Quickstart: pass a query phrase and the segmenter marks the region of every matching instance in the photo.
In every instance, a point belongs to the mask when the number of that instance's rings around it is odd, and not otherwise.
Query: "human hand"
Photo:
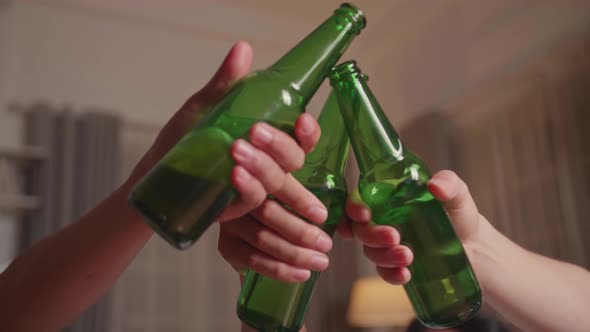
[[[377,270],[380,276],[386,281],[393,284],[404,284],[410,280],[411,274],[407,267],[412,263],[413,257],[412,251],[406,246],[400,244],[400,233],[391,226],[370,224],[371,216],[370,209],[361,202],[360,197],[352,196],[347,203],[347,213],[351,220],[341,225],[339,232],[345,236],[355,235],[363,244],[363,249],[366,256],[377,265]],[[445,170],[436,173],[428,183],[428,189],[435,198],[441,201],[451,220],[454,229],[468,252],[478,242],[480,225],[488,222],[480,215],[466,184],[454,173],[454,172]]]
[[[219,237],[218,248],[225,260],[238,272],[249,269],[274,279],[289,282],[302,282],[310,278],[310,270],[319,271],[326,269],[329,262],[326,253],[332,248],[332,240],[325,232],[315,225],[307,222],[292,213],[279,203],[269,199],[248,215],[222,224]],[[286,187],[294,192],[305,190],[300,183],[290,176]]]
[[[252,126],[249,133],[249,142],[243,139],[235,140],[230,151],[236,163],[231,175],[232,184],[239,194],[239,198],[227,207],[219,217],[217,221],[227,221],[244,215],[259,206],[270,193],[289,206],[302,216],[314,222],[323,222],[327,216],[327,211],[318,199],[306,190],[299,188],[293,191],[290,174],[288,173],[302,167],[306,153],[312,150],[320,136],[319,126],[313,117],[307,114],[302,114],[295,123],[295,134],[297,141],[285,133],[265,123],[257,123]],[[164,155],[167,151],[175,145],[194,123],[196,118],[205,112],[208,107],[219,101],[235,82],[244,77],[250,70],[253,55],[250,45],[245,42],[239,42],[234,45],[213,77],[201,90],[188,99],[166,124],[159,134],[152,146],[137,165],[126,183],[126,188],[132,188]]]

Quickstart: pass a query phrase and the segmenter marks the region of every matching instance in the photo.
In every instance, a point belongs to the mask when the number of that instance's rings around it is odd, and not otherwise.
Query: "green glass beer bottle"
[[[137,185],[129,197],[130,203],[141,212],[144,218],[161,236],[178,249],[186,248],[196,241],[222,211],[236,196],[230,178],[234,163],[230,151],[231,145],[236,138],[247,138],[248,129],[257,121],[264,121],[292,135],[294,123],[337,61],[354,38],[364,27],[366,23],[362,12],[352,5],[343,4],[325,21],[292,49],[266,70],[255,72],[239,82],[211,109],[199,120],[194,129],[188,132]]]
[[[322,135],[313,152],[307,155],[304,166],[293,174],[304,186],[318,197],[328,209],[328,219],[320,227],[332,237],[343,214],[347,193],[347,188],[343,173],[349,149],[349,141],[336,100],[333,92],[328,99],[318,120],[322,131]],[[300,283],[292,283],[282,282],[251,271],[247,275],[237,305],[237,312],[239,317],[243,322],[259,331],[270,332],[286,331],[291,332],[299,331],[303,323],[315,283],[319,277],[320,272],[312,271],[310,279]]]
[[[430,194],[426,185],[431,176],[423,161],[404,148],[398,135],[386,117],[355,62],[350,60],[334,68],[330,74],[330,82],[336,94],[343,117],[360,170],[358,189],[363,202],[371,208],[373,223],[393,226],[400,232],[402,243],[413,250],[414,260],[410,267],[411,281],[404,286],[419,320],[426,326],[440,328],[457,325],[473,316],[479,309],[482,303],[482,292],[463,247],[441,203]]]

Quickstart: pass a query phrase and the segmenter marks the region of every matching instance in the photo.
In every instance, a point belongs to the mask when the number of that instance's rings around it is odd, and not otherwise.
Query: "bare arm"
[[[525,331],[581,331],[590,327],[590,272],[578,266],[542,256],[519,247],[491,226],[485,219],[481,221],[480,240],[466,247],[484,291],[484,300],[505,319]]]
[[[182,136],[200,109],[219,99],[234,82],[248,73],[252,59],[252,50],[247,43],[241,42],[234,46],[210,82],[186,102],[167,124],[126,183],[78,221],[37,243],[17,257],[0,276],[0,323],[2,331],[57,331],[69,323],[84,310],[94,303],[108,290],[130,262],[142,248],[153,232],[127,204],[127,195],[133,186]],[[225,209],[219,219],[220,222],[239,217],[261,205],[269,194],[298,203],[292,205],[297,212],[318,223],[325,221],[327,212],[319,200],[308,191],[293,184],[289,172],[303,164],[305,152],[312,150],[321,132],[316,121],[309,114],[302,114],[295,124],[295,133],[297,140],[267,124],[257,123],[250,129],[249,142],[238,140],[233,144],[231,154],[236,161],[231,180],[240,198]],[[281,270],[285,279],[304,280],[310,276],[303,260],[293,262]],[[263,270],[272,268],[267,259],[260,259],[269,247],[264,239],[258,242],[261,248],[255,261],[246,260],[246,266]],[[267,219],[280,230],[287,225],[276,222],[285,218],[280,213]],[[298,227],[301,232],[309,227],[313,233],[318,228],[307,223]],[[326,251],[330,248],[320,249],[309,244],[307,252]],[[237,228],[247,226],[240,224]]]
[[[41,241],[17,257],[4,273],[0,274],[0,315],[3,327],[8,331],[57,331],[100,298],[111,286],[143,246],[153,233],[126,204],[125,189],[120,189],[87,214],[78,222]]]

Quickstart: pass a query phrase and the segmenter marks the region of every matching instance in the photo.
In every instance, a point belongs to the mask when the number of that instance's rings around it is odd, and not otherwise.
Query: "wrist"
[[[504,278],[517,268],[517,262],[522,261],[519,257],[522,255],[526,255],[526,251],[514,243],[501,233],[490,223],[484,217],[480,215],[480,224],[477,233],[464,244],[465,249],[477,277],[482,287],[487,294],[498,291],[495,289],[502,285]]]
[[[146,233],[153,234],[153,229],[149,225],[144,222],[143,218],[136,209],[131,206],[128,201],[128,197],[132,190],[136,181],[131,181],[131,177],[126,181],[119,187],[115,190],[109,198],[115,206],[113,207],[123,219],[122,220],[135,224],[139,228]]]
[[[480,215],[479,225],[476,233],[467,241],[465,241],[464,246],[468,256],[477,274],[483,274],[478,272],[496,264],[500,259],[500,252],[502,244],[502,236],[486,219],[486,218]]]

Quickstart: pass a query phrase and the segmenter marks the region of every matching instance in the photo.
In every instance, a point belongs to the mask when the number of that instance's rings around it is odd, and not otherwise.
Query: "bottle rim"
[[[360,69],[357,65],[356,60],[348,60],[332,68],[329,74],[329,78],[332,83],[334,83],[343,79],[346,77],[353,77],[362,79],[366,81],[368,80],[368,76],[362,73]]]
[[[339,8],[334,12],[339,13],[343,13],[352,21],[354,26],[353,29],[357,34],[366,27],[367,21],[365,16],[363,12],[355,5],[347,2],[341,4]]]

